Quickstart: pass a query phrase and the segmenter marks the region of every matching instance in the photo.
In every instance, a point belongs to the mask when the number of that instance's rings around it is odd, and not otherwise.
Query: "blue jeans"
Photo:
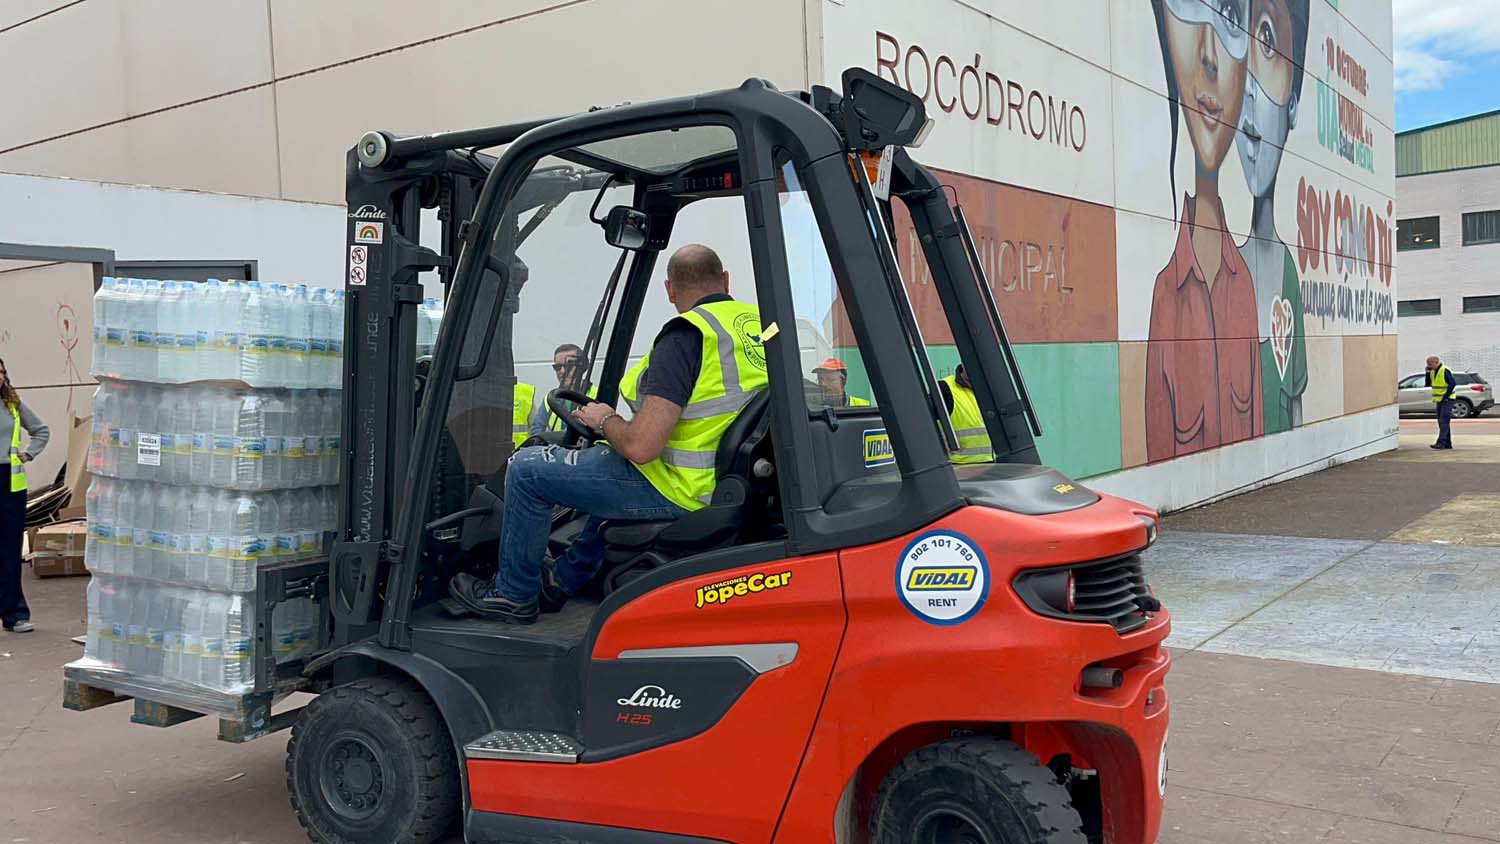
[[[563,590],[574,595],[597,573],[603,557],[604,544],[600,533],[603,520],[642,521],[675,520],[688,512],[659,493],[633,463],[603,444],[580,450],[565,449],[558,446],[534,446],[521,449],[511,458],[505,481],[505,504],[496,587],[509,600],[527,602],[539,595],[541,580],[541,567],[550,532],[554,506],[561,505],[589,513],[591,518],[568,550],[554,565],[555,578]]]

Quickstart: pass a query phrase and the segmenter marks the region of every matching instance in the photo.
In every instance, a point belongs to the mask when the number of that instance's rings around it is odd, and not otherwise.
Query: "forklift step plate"
[[[482,759],[558,763],[576,763],[583,748],[571,737],[560,733],[533,731],[499,730],[486,735],[465,746],[465,756],[469,759]]]

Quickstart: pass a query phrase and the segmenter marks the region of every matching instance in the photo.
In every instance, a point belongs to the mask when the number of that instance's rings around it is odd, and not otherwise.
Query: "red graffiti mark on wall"
[[[81,383],[84,379],[73,356],[79,341],[78,324],[76,311],[71,304],[59,302],[57,306],[55,320],[60,343],[64,352],[64,374],[68,387],[67,415],[70,420],[74,414],[73,396],[74,390],[73,384]]]

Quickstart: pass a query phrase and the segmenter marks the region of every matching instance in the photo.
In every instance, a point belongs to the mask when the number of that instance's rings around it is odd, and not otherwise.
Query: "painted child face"
[[[1248,0],[1163,0],[1169,13],[1165,17],[1165,30],[1185,122],[1201,170],[1217,172],[1235,136],[1244,100],[1245,64],[1250,39],[1247,32]]]
[[[1294,71],[1289,55],[1295,36],[1292,19],[1284,0],[1252,0],[1250,27],[1253,39],[1248,52],[1248,76],[1245,86],[1243,111],[1236,143],[1250,193],[1257,197],[1264,196],[1274,184],[1285,144],[1296,118],[1296,102],[1292,90]]]

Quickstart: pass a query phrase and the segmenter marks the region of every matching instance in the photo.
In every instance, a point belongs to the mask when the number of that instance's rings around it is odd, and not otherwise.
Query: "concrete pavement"
[[[1403,422],[1402,451],[1346,465],[1170,518],[1146,563],[1157,592],[1174,611],[1176,664],[1169,681],[1173,710],[1168,808],[1161,844],[1232,844],[1270,842],[1445,844],[1500,842],[1500,687],[1495,680],[1500,544],[1487,496],[1500,495],[1500,421],[1455,422],[1455,451],[1429,451],[1433,421]],[[83,578],[38,581],[27,574],[25,582],[40,627],[34,635],[0,635],[0,844],[95,841],[125,844],[292,844],[306,840],[291,816],[284,789],[284,734],[237,746],[215,741],[215,723],[205,719],[162,730],[130,725],[124,706],[74,714],[61,709],[60,665],[80,653],[69,638],[84,631]]]

